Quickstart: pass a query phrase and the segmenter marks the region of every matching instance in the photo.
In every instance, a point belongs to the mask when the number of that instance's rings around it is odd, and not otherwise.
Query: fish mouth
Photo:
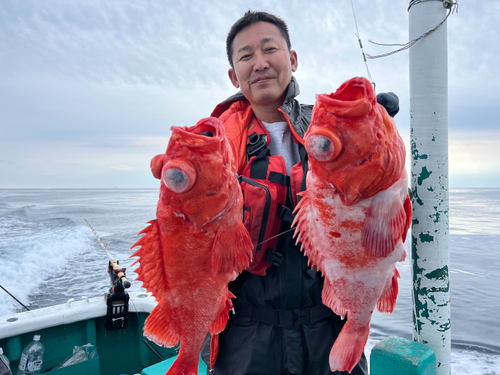
[[[201,135],[205,137],[216,137],[221,138],[224,134],[224,129],[221,122],[215,118],[210,117],[201,120],[191,129],[192,133]]]
[[[210,151],[212,152],[219,151],[221,147],[221,143],[225,137],[224,129],[222,123],[216,118],[209,117],[201,120],[195,125],[191,127],[172,127],[172,138],[175,138],[178,143],[183,145],[192,149],[202,148],[206,151]]]

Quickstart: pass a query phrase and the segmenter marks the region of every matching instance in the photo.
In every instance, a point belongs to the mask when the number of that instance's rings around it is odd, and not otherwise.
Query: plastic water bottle
[[[20,361],[18,369],[17,375],[36,375],[41,373],[45,350],[43,345],[40,341],[40,335],[35,335],[32,342],[26,346],[23,350]]]
[[[3,354],[3,350],[0,346],[0,375],[12,375],[12,373],[10,367],[9,368],[10,363],[6,356]]]

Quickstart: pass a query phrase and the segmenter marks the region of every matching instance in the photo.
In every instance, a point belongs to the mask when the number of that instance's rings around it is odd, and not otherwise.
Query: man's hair
[[[247,27],[259,22],[267,22],[276,26],[285,40],[290,51],[291,49],[291,44],[287,24],[280,18],[272,14],[265,12],[248,10],[241,18],[234,23],[229,32],[226,39],[226,49],[228,60],[232,68],[234,68],[232,59],[233,51],[233,42],[237,34]]]

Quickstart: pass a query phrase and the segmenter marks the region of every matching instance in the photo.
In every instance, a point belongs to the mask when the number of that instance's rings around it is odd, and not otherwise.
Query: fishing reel
[[[108,271],[110,278],[110,282],[111,286],[109,290],[105,295],[107,306],[107,313],[105,327],[108,330],[124,329],[127,327],[128,319],[129,296],[126,290],[132,284],[126,279],[125,272],[126,268],[120,268],[118,260],[110,259],[108,265]]]

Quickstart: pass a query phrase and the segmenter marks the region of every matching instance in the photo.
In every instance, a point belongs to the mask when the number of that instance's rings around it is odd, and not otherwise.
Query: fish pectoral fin
[[[138,275],[137,280],[143,282],[143,287],[153,294],[160,303],[162,293],[167,287],[167,280],[164,271],[163,259],[158,225],[156,220],[152,220],[147,223],[151,224],[138,234],[145,234],[131,248],[138,246],[141,247],[130,257],[140,257],[132,265],[140,262],[140,266],[135,271]]]
[[[381,296],[377,303],[377,308],[379,312],[384,313],[392,313],[395,309],[398,292],[398,278],[400,278],[400,274],[395,266],[394,268],[393,276],[389,279],[388,279]]]
[[[227,322],[229,318],[229,311],[233,310],[233,305],[231,299],[236,297],[227,289],[227,295],[224,303],[216,318],[216,319],[213,323],[209,328],[209,332],[213,335],[215,335],[221,332],[225,329]]]
[[[249,234],[242,221],[238,221],[230,226],[221,226],[218,230],[212,248],[212,268],[216,273],[240,272],[248,267],[252,258],[252,251],[253,245]]]
[[[374,198],[369,208],[362,231],[362,244],[367,254],[376,257],[386,257],[393,252],[397,243],[401,238],[407,223],[407,216],[405,210],[399,198],[390,200],[386,199],[380,199]]]

